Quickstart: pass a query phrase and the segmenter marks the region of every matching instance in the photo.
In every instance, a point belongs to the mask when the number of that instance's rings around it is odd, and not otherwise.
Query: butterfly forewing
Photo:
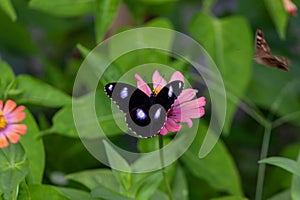
[[[183,89],[184,85],[182,81],[174,81],[168,84],[163,88],[161,90],[157,95],[156,98],[156,103],[161,104],[165,109],[167,111],[169,110],[174,102],[178,97],[181,93]]]
[[[261,29],[257,29],[256,33],[255,42],[255,47],[256,53],[253,58],[260,64],[267,66],[281,69],[285,71],[287,71],[289,70],[290,62],[287,58],[283,58],[275,56],[272,54],[270,49],[266,41],[263,33]]]

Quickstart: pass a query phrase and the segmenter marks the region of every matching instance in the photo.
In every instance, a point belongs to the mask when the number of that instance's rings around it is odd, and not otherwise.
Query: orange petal
[[[3,135],[1,135],[0,138],[0,148],[4,148],[8,146],[9,144],[5,136]]]
[[[16,133],[12,132],[7,135],[7,136],[10,142],[15,143],[17,143],[20,139],[20,135]]]
[[[9,127],[9,131],[11,132],[15,132],[19,134],[23,135],[25,134],[27,130],[27,126],[24,124],[10,124]]]
[[[2,110],[3,106],[3,102],[4,101],[0,100],[0,110]]]
[[[11,100],[7,100],[4,106],[3,110],[4,114],[8,114],[9,113],[15,108],[17,104],[13,101]]]

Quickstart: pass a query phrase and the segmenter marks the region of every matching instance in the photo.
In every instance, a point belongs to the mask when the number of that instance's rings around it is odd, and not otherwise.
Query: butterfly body
[[[255,49],[256,53],[253,58],[254,60],[260,64],[271,67],[281,69],[285,71],[288,71],[291,63],[290,62],[287,58],[281,57],[280,57],[273,55],[264,37],[264,35],[261,29],[257,29],[256,33],[255,42]]]
[[[161,89],[158,93],[152,92],[149,96],[139,89],[135,87],[125,83],[120,83],[116,82],[107,84],[104,88],[107,95],[114,101],[121,111],[125,112],[125,117],[128,127],[132,132],[141,137],[150,137],[154,136],[161,130],[165,123],[167,119],[167,113],[171,108],[174,102],[180,94],[183,89],[183,81],[173,81]]]

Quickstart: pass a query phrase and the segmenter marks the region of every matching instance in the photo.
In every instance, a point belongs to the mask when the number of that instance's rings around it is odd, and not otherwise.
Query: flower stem
[[[262,199],[264,183],[265,174],[265,170],[266,164],[260,164],[258,170],[257,183],[256,187],[256,191],[255,200],[260,200]],[[262,146],[261,151],[260,160],[266,158],[268,153],[269,144],[271,135],[272,125],[273,124],[270,123],[266,124],[264,132]]]
[[[162,170],[163,178],[165,182],[166,187],[168,196],[169,198],[169,200],[172,200],[173,199],[172,196],[171,188],[169,182],[167,178],[166,170],[164,164],[164,159],[163,148],[162,150],[163,146],[163,136],[161,135],[158,136],[159,140],[159,145],[160,159],[162,166]]]

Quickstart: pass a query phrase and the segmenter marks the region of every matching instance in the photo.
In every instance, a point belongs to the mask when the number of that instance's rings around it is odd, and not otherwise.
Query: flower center
[[[4,129],[6,127],[7,123],[7,121],[5,117],[4,116],[2,111],[0,111],[0,131]]]

